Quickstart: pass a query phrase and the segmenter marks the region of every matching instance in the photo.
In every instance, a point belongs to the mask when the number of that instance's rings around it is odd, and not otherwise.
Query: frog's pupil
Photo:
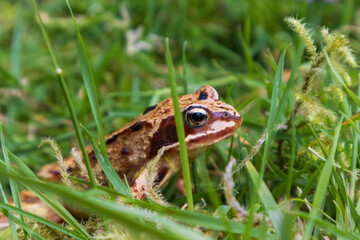
[[[205,116],[203,113],[199,112],[196,112],[191,115],[191,116],[193,120],[197,122],[202,122],[200,121],[204,120]]]

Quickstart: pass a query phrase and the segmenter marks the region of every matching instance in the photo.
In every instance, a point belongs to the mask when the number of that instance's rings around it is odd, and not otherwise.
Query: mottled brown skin
[[[154,106],[148,108],[139,116],[117,131],[112,133],[106,137],[106,141],[109,159],[120,177],[125,174],[130,186],[134,192],[142,192],[143,184],[141,174],[151,160],[156,156],[159,149],[165,145],[166,149],[159,163],[157,182],[161,184],[180,169],[180,162],[172,99],[169,98]],[[209,120],[205,126],[198,128],[193,127],[185,123],[186,141],[190,159],[193,159],[207,147],[232,135],[237,128],[241,125],[242,119],[235,109],[231,106],[219,100],[218,94],[215,89],[209,86],[203,86],[194,93],[179,97],[180,106],[184,115],[184,110],[190,106],[201,106],[207,109],[209,114]],[[107,181],[95,156],[94,152],[89,147],[88,151],[90,160],[95,174],[102,184],[106,185]],[[58,179],[59,177],[57,164],[47,165],[40,171],[39,176],[47,178]],[[75,176],[78,169],[72,157],[66,160],[66,166],[70,168]],[[143,198],[142,194],[139,198]]]

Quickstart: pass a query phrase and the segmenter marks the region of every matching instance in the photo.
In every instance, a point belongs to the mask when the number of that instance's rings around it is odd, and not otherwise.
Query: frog
[[[118,130],[105,137],[106,146],[109,159],[115,170],[122,179],[124,174],[135,199],[144,199],[146,195],[146,179],[147,169],[154,159],[158,160],[154,179],[154,183],[159,187],[163,185],[175,174],[181,169],[181,162],[179,152],[179,144],[177,136],[172,98],[168,98],[153,106],[146,108],[140,115]],[[232,136],[242,123],[242,118],[233,106],[221,101],[216,90],[210,86],[202,86],[196,92],[179,97],[179,102],[184,125],[186,145],[190,162],[212,145]],[[24,189],[20,194],[24,210],[30,211],[59,223],[63,220],[31,192]],[[93,171],[100,185],[107,185],[107,179],[101,167],[91,146],[87,146],[87,151]],[[41,178],[54,181],[60,180],[61,176],[58,163],[45,164],[37,174]],[[65,159],[65,166],[71,175],[82,178],[81,171],[73,156]],[[0,213],[0,228],[8,227],[7,218]]]
[[[179,144],[177,136],[172,98],[168,98],[153,106],[146,108],[140,115],[118,130],[105,137],[106,146],[109,159],[115,170],[121,178],[125,175],[133,195],[136,199],[143,199],[145,196],[145,176],[147,167],[151,161],[157,156],[160,149],[164,149],[158,163],[156,176],[154,178],[154,183],[158,186],[162,186],[175,174],[181,169],[181,162],[179,152]],[[232,136],[242,123],[242,118],[234,107],[220,100],[218,93],[212,86],[203,86],[193,93],[185,95],[179,97],[179,102],[184,124],[185,138],[189,159],[191,163],[196,157],[202,153],[210,146]],[[92,148],[89,146],[87,151],[94,174],[101,185],[107,185],[107,179],[100,165]],[[44,166],[37,175],[43,178],[56,180],[60,178],[60,171],[57,163],[52,163]],[[65,165],[75,177],[79,171],[79,167],[73,157],[69,157],[65,161]]]

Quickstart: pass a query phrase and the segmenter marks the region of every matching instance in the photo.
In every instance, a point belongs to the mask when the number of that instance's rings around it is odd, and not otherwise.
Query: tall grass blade
[[[35,0],[31,0],[32,5],[43,37],[56,70],[57,75],[60,86],[65,98],[66,102],[73,124],[76,133],[80,148],[82,152],[84,160],[89,176],[89,178],[92,184],[92,187],[96,188],[96,184],[88,156],[86,151],[86,147],[79,127],[79,124],[74,107],[71,100],[62,72],[62,70],[59,65],[52,49],[51,43],[48,35],[45,29],[45,27],[41,17]]]
[[[16,218],[12,213],[4,209],[4,210],[1,209],[4,215],[7,216],[9,222],[9,226],[11,231],[11,235],[13,240],[17,240],[18,238],[15,222],[15,218]],[[7,200],[6,196],[3,190],[3,188],[1,182],[0,183],[0,189],[1,195],[0,202],[8,203]],[[2,169],[4,169],[3,167]]]
[[[261,179],[259,174],[256,170],[256,169],[250,161],[246,161],[246,167],[250,176],[251,179],[256,189],[257,193],[264,205],[269,215],[275,229],[277,233],[281,233],[281,225],[283,224],[284,218],[284,217],[271,193],[264,182],[259,179]]]
[[[315,193],[312,208],[310,212],[309,219],[306,226],[304,233],[304,240],[310,239],[312,232],[314,227],[315,219],[318,215],[319,210],[320,210],[323,203],[326,192],[327,191],[330,178],[333,167],[334,159],[340,132],[341,129],[342,117],[335,131],[333,143],[330,154],[321,172],[320,176]]]
[[[80,61],[80,66],[86,91],[95,121],[97,129],[100,146],[103,158],[99,159],[98,160],[102,168],[109,180],[116,190],[126,195],[128,194],[128,192],[125,185],[117,174],[114,168],[109,161],[107,152],[106,148],[105,137],[102,125],[101,115],[96,92],[93,76],[91,69],[89,60],[86,52],[85,45],[83,41],[73,13],[70,4],[68,0],[66,2],[72,17],[76,32],[76,36]]]
[[[85,133],[88,137],[93,148],[94,152],[96,156],[99,161],[104,161],[103,159],[104,157],[100,149],[101,149],[101,147],[93,136],[87,128],[86,130],[86,127],[80,124]],[[122,189],[118,190],[117,191],[121,194],[126,196],[130,196],[131,190],[127,187],[126,186],[125,193]],[[116,172],[115,171],[116,176],[118,176]],[[112,172],[111,174],[113,174]],[[115,189],[117,189],[116,187]]]
[[[291,122],[291,132],[292,136],[290,145],[291,147],[291,154],[289,168],[287,179],[288,183],[287,181],[286,195],[287,199],[290,199],[291,190],[293,179],[293,174],[294,166],[296,151],[296,137],[295,120],[295,116],[294,111],[292,111]]]
[[[186,193],[186,197],[189,211],[194,211],[194,207],[192,191],[191,182],[189,163],[188,156],[185,139],[185,132],[184,127],[183,118],[180,107],[177,90],[176,79],[175,72],[172,60],[169,44],[169,40],[167,37],[165,42],[166,46],[166,61],[168,69],[169,75],[169,84],[171,89],[171,93],[173,101],[175,116],[175,120],[178,139],[179,143],[181,162],[182,164],[183,176],[185,184]]]
[[[285,56],[287,48],[282,52],[282,53],[280,57],[276,72],[274,81],[273,82],[273,86],[271,102],[268,122],[267,123],[267,131],[264,150],[261,166],[260,173],[260,177],[262,180],[265,169],[270,153],[270,149],[272,140],[275,134],[275,125],[278,120],[279,112],[282,109],[279,109],[279,105],[281,94],[282,85],[283,79],[283,73]]]
[[[2,151],[6,166],[7,171],[11,171],[12,167],[12,165],[8,155],[6,146],[4,134],[3,129],[3,124],[4,123],[0,122],[0,138]],[[22,208],[20,198],[18,187],[17,183],[12,179],[9,179],[10,185],[11,193],[15,206],[20,209]],[[25,224],[24,217],[21,215],[19,215],[19,219]],[[3,197],[5,198],[5,194]],[[26,237],[26,233],[25,231],[25,235]],[[10,223],[10,218],[9,221]]]

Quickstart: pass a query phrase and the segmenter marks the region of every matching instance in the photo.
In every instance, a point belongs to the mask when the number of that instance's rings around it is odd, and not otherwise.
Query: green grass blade
[[[89,174],[89,178],[92,184],[92,187],[96,187],[96,184],[93,173],[91,168],[90,161],[87,155],[85,143],[81,134],[78,120],[76,116],[75,110],[70,97],[61,69],[58,63],[52,48],[50,40],[41,17],[35,0],[31,0],[32,5],[44,40],[48,49],[50,55],[53,63],[55,67],[59,83],[65,98],[66,102],[73,124],[84,159],[85,165]]]
[[[11,232],[11,235],[13,240],[17,240],[18,238],[16,227],[14,222],[16,217],[10,212],[6,210],[3,210],[3,214],[6,215],[8,219]],[[1,182],[0,183],[0,189],[1,195],[0,202],[2,202],[7,203],[7,199],[5,194],[3,190],[3,188]]]
[[[61,225],[55,223],[51,221],[31,213],[12,206],[11,205],[0,202],[0,207],[5,209],[9,211],[12,211],[17,213],[20,215],[22,215],[32,219],[44,224],[54,229],[62,232],[76,239],[88,239],[86,238],[81,236],[66,228]]]
[[[90,131],[87,130],[86,127],[80,124],[80,125],[88,137],[93,148],[96,156],[100,163],[103,162],[104,164],[104,159],[105,157],[100,149],[101,149],[100,146],[96,140],[90,132]],[[123,195],[128,196],[130,196],[131,190],[130,190],[124,185],[125,186],[125,190],[123,190],[121,186],[121,189],[120,186],[114,186],[117,191]],[[113,179],[114,178],[116,177],[112,175],[118,176],[115,170],[113,171],[115,172],[110,171],[109,174],[111,174]],[[107,166],[105,165],[104,165],[105,167]],[[121,179],[120,181],[122,182]]]
[[[256,170],[256,169],[250,161],[246,161],[246,167],[253,183],[256,188],[257,193],[266,208],[274,227],[277,233],[281,233],[281,225],[283,224],[284,218],[284,217],[271,193],[264,182],[259,180],[261,179],[259,174]]]
[[[82,38],[73,13],[70,4],[68,0],[66,2],[72,17],[76,32],[76,36],[78,48],[78,52],[80,60],[80,66],[86,91],[95,121],[97,129],[101,152],[103,157],[99,162],[101,166],[107,177],[116,190],[122,193],[127,195],[128,193],[125,185],[117,174],[114,168],[111,164],[108,158],[106,147],[104,131],[103,131],[101,115],[96,92],[93,76],[91,69],[89,60],[86,52],[85,45]]]
[[[346,188],[344,185],[344,179],[340,179],[340,177],[336,170],[333,170],[333,178],[337,184],[338,190],[337,188],[339,195],[340,193],[341,197],[345,198],[344,200],[346,201],[348,210],[354,223],[356,228],[357,228],[359,232],[360,228],[360,217],[357,211],[356,211],[354,203],[350,198]]]
[[[0,122],[0,138],[2,151],[4,158],[6,166],[7,171],[11,171],[12,167],[12,165],[9,157],[7,151],[4,134],[3,129],[3,124],[4,123]],[[10,185],[11,193],[15,206],[20,209],[22,208],[21,205],[20,197],[17,183],[12,179],[9,179]],[[25,224],[24,217],[21,215],[19,215],[19,220]],[[27,235],[25,231],[25,236]],[[15,234],[17,234],[16,231]]]
[[[315,193],[312,208],[310,212],[309,219],[306,226],[304,233],[304,238],[305,240],[310,239],[314,227],[315,219],[319,213],[317,212],[321,209],[328,186],[331,174],[333,168],[333,164],[336,150],[337,144],[339,138],[339,134],[341,129],[342,117],[335,131],[333,143],[330,154],[321,172],[320,176]]]
[[[178,96],[176,82],[176,77],[169,45],[169,40],[167,37],[165,42],[166,46],[166,61],[168,69],[169,75],[169,83],[174,106],[175,120],[178,139],[179,143],[181,162],[182,164],[183,176],[185,184],[187,204],[190,211],[194,211],[194,207],[192,191],[191,182],[189,163],[188,156],[185,139],[185,133],[182,113],[181,112]]]
[[[260,172],[260,177],[262,180],[264,173],[270,153],[270,151],[271,143],[275,133],[275,125],[278,119],[279,104],[281,93],[283,78],[282,79],[283,73],[285,56],[287,48],[282,53],[280,57],[275,76],[275,79],[273,83],[273,88],[270,108],[269,117],[267,124],[267,131],[264,149]]]
[[[4,158],[7,170],[11,172],[12,166],[8,153],[6,146],[3,129],[3,125],[1,121],[0,123],[0,138],[2,151]],[[21,209],[21,203],[17,183],[10,179],[10,184],[11,192],[15,206]],[[24,219],[20,214],[20,218],[23,222],[24,220]]]
[[[277,116],[281,116],[284,109],[286,103],[289,99],[290,91],[293,86],[294,86],[295,76],[298,71],[301,61],[305,47],[305,44],[302,42],[299,47],[296,54],[295,59],[289,79],[286,84],[285,90],[282,96],[280,101],[279,108]]]
[[[295,119],[295,115],[293,110],[291,120],[291,131],[292,135],[291,142],[290,147],[291,145],[291,154],[289,168],[287,181],[286,195],[287,199],[290,199],[291,190],[293,179],[293,172],[295,159],[296,151],[296,138]]]

